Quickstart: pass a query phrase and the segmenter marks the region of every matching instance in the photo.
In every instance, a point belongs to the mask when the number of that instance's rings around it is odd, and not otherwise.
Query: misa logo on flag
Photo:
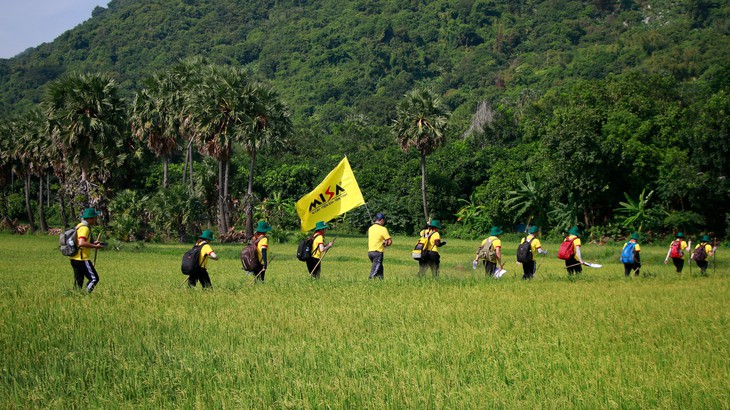
[[[325,178],[313,191],[299,199],[296,204],[297,211],[301,221],[303,232],[313,229],[318,221],[326,222],[352,209],[365,203],[361,192],[346,156]]]

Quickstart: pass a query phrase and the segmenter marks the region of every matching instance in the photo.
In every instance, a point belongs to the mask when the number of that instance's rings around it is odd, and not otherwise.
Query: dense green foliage
[[[594,233],[685,230],[724,234],[728,223],[730,135],[730,4],[703,0],[665,1],[500,1],[484,0],[296,1],[112,0],[106,8],[96,8],[91,19],[55,40],[0,63],[0,115],[26,111],[41,101],[47,83],[69,72],[104,72],[116,79],[130,102],[147,80],[190,56],[202,56],[217,65],[239,66],[255,79],[271,85],[291,109],[294,134],[286,148],[265,147],[259,151],[252,185],[258,216],[271,215],[272,197],[287,209],[275,223],[290,229],[297,225],[289,206],[347,154],[371,210],[387,212],[394,230],[411,233],[422,224],[419,152],[401,152],[389,129],[403,95],[418,86],[427,86],[441,95],[451,114],[445,145],[429,156],[426,191],[431,216],[450,223],[454,234],[475,235],[493,224],[508,225],[533,217],[536,222],[554,231],[576,222],[596,228]],[[157,158],[130,145],[126,176],[108,179],[104,187],[111,198],[125,187],[153,197],[161,187]],[[249,158],[244,147],[234,144],[230,163],[232,223],[241,229],[244,210],[235,204],[252,202],[246,194]],[[615,212],[621,202],[653,190],[640,224],[624,224],[634,216]],[[529,209],[509,207],[506,202],[528,182],[540,188]],[[25,219],[22,212],[11,213],[11,197],[22,188],[4,184],[3,215]],[[360,231],[369,224],[363,209],[353,212],[346,224]],[[200,202],[212,208],[218,199],[216,192],[199,192]],[[169,157],[172,168],[185,162],[180,149]],[[170,185],[181,184],[182,170],[170,174]],[[196,168],[211,168],[196,156]],[[3,174],[15,167],[3,162]]]
[[[557,242],[543,242],[551,254],[542,260],[535,279],[529,282],[513,277],[516,237],[504,238],[509,255],[508,274],[496,281],[468,267],[478,241],[451,240],[442,250],[441,278],[416,278],[417,265],[410,257],[411,237],[396,236],[385,257],[385,281],[368,281],[369,264],[365,237],[341,237],[329,252],[319,282],[309,280],[304,264],[294,259],[295,244],[271,245],[274,258],[264,284],[249,286],[252,277],[241,274],[238,244],[212,244],[222,259],[209,263],[213,290],[183,289],[179,265],[185,245],[151,244],[138,249],[123,243],[123,250],[103,249],[96,260],[101,282],[89,296],[72,291],[72,273],[68,261],[58,253],[54,237],[0,235],[8,259],[0,269],[0,308],[5,313],[0,325],[0,378],[0,400],[6,408],[474,408],[727,408],[730,403],[729,267],[729,253],[718,251],[717,270],[704,277],[661,264],[668,246],[642,246],[643,275],[626,279],[618,261],[619,245],[584,245],[584,256],[605,264],[603,269],[586,269],[580,277],[569,279],[556,256]]]

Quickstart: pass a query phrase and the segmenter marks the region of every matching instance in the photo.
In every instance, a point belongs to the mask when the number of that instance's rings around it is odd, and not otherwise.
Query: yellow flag
[[[365,203],[361,192],[346,156],[325,178],[315,189],[297,201],[296,206],[301,222],[302,231],[307,231],[313,229],[318,221],[327,221]]]

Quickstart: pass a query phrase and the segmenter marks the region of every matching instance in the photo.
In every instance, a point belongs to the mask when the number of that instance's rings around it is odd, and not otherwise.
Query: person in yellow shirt
[[[535,263],[536,254],[542,254],[547,255],[547,251],[542,249],[540,240],[537,238],[539,234],[540,228],[537,226],[532,226],[529,230],[529,235],[521,240],[521,244],[526,241],[530,244],[532,259],[533,260],[522,263],[523,271],[523,275],[522,279],[525,280],[532,279],[536,271],[536,261]]]
[[[678,274],[682,272],[685,260],[685,253],[690,253],[692,241],[691,240],[688,242],[684,241],[684,235],[681,231],[676,234],[676,239],[671,243],[666,258],[665,256],[664,264],[667,264],[668,260],[671,258],[674,265]]]
[[[691,257],[695,262],[700,269],[702,275],[706,274],[706,270],[708,266],[708,259],[713,256],[716,249],[710,243],[711,239],[708,235],[704,235],[701,239],[699,244],[694,248],[693,253]],[[699,250],[702,246],[704,252],[700,252]]]
[[[385,225],[385,217],[381,212],[375,215],[375,221],[368,231],[368,257],[371,262],[371,267],[369,279],[384,279],[383,258],[384,260],[384,249],[392,245],[392,239]]]
[[[424,229],[418,234],[421,236],[428,239],[423,251],[427,253],[419,259],[419,269],[418,276],[423,277],[427,268],[430,268],[433,277],[438,277],[440,269],[440,260],[439,247],[444,246],[447,241],[442,241],[438,230],[442,228],[439,220],[432,219]]]
[[[207,263],[209,259],[218,260],[219,258],[213,250],[209,243],[214,240],[213,234],[211,230],[204,230],[197,239],[195,246],[201,246],[201,249],[198,261],[198,267],[195,272],[194,272],[188,276],[188,287],[195,287],[198,281],[200,281],[202,288],[211,288],[212,285],[209,274],[207,270]]]
[[[258,222],[254,235],[253,240],[256,245],[258,258],[261,268],[256,272],[252,272],[255,276],[254,280],[264,282],[265,280],[265,274],[268,267],[268,238],[265,234],[273,229],[267,222],[262,220]]]
[[[324,221],[318,221],[315,226],[315,231],[313,235],[312,250],[312,254],[306,261],[307,266],[310,276],[314,279],[319,279],[322,267],[321,262],[324,255],[332,246],[334,242],[329,242],[326,246],[324,243],[324,235],[328,226]]]
[[[76,232],[78,247],[77,253],[69,257],[74,274],[74,284],[76,289],[82,289],[85,277],[88,281],[85,288],[88,293],[91,293],[99,282],[99,277],[94,265],[90,259],[90,249],[100,249],[105,245],[93,239],[92,234],[92,226],[96,225],[98,214],[93,208],[86,208],[83,213],[81,222],[76,225]]]
[[[574,226],[569,229],[568,236],[566,239],[568,241],[572,241],[573,253],[571,257],[565,261],[566,268],[569,275],[578,274],[582,272],[582,265],[587,264],[582,260],[581,247],[582,243],[580,238],[581,234],[580,228]]]
[[[640,237],[638,233],[635,232],[630,235],[630,240],[624,244],[622,251],[621,262],[623,263],[625,276],[628,278],[633,270],[635,276],[639,276],[641,264],[640,261],[640,253],[641,249],[638,241]],[[629,255],[624,255],[628,252],[633,252],[633,257],[629,257]],[[633,250],[628,248],[633,247]]]
[[[503,269],[503,264],[501,250],[502,246],[500,236],[503,232],[499,227],[493,226],[490,230],[489,237],[482,241],[476,255],[473,265],[475,268],[480,259],[484,259],[485,275],[488,276],[494,276],[499,270]],[[491,241],[491,248],[485,249],[487,246],[489,241]]]

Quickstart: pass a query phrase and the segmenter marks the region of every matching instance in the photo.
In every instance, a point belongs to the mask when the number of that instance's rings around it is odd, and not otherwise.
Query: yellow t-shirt
[[[383,242],[391,238],[388,231],[385,227],[381,225],[376,223],[371,226],[368,231],[368,251],[370,252],[375,251],[380,252],[384,252],[385,247]]]
[[[202,246],[201,251],[199,257],[199,264],[201,268],[206,269],[207,267],[208,255],[213,252],[212,248],[211,247],[207,242],[206,244]]]
[[[440,235],[437,231],[433,231],[430,229],[425,229],[419,232],[420,237],[425,237],[429,235],[428,241],[424,250],[427,250],[433,252],[438,253],[438,246],[435,245],[436,240],[440,240]]]
[[[263,265],[263,249],[268,249],[268,238],[264,236],[259,239],[259,240],[257,244],[257,253],[259,262]]]
[[[92,233],[90,225],[86,222],[82,222],[77,225],[77,239],[84,238],[88,242],[92,242]],[[91,248],[82,247],[84,248],[79,248],[79,250],[76,254],[69,257],[72,260],[90,260]]]
[[[637,242],[635,245],[634,250],[635,252],[639,252],[641,251],[640,244]],[[626,247],[629,243],[628,241],[627,243],[625,243],[622,249]]]
[[[323,235],[319,234],[315,234],[314,239],[312,245],[313,252],[312,253],[312,257],[316,259],[321,259],[322,257],[322,253],[320,250],[320,245],[324,245],[324,239]]]
[[[710,253],[712,250],[712,246],[709,244],[705,244],[705,252],[708,257],[709,257]],[[694,250],[698,249],[701,245],[702,244],[699,244],[695,246]]]
[[[574,253],[577,253],[576,249],[582,245],[580,238],[574,235],[569,235],[568,238],[570,240],[575,239],[573,242]]]
[[[526,238],[522,238],[522,239],[520,243],[524,243],[526,239],[527,240],[530,241],[531,239],[530,245],[532,252],[532,258],[534,262],[537,252],[538,249],[541,248],[541,243],[533,234],[529,234]]]

